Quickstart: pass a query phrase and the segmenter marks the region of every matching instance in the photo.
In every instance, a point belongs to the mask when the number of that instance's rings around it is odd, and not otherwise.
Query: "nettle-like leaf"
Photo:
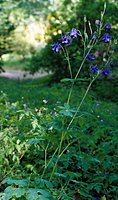
[[[17,185],[21,187],[27,187],[27,185],[28,185],[30,181],[26,179],[17,180],[7,177],[9,178],[5,178],[2,182],[2,184],[8,183],[6,184],[11,185],[13,185],[11,184]]]
[[[64,106],[59,106],[57,107],[61,109],[59,113],[62,115],[66,116],[67,117],[71,117],[74,115],[72,114],[76,112],[76,110],[74,109],[70,109],[70,107],[68,103],[65,103]]]
[[[39,178],[36,178],[34,182],[35,182],[36,185],[40,185],[40,187],[44,188],[42,187],[51,188],[53,187],[53,184],[49,181]]]
[[[8,200],[12,198],[14,192],[14,188],[13,190],[12,186],[8,186],[5,190],[4,193],[5,191],[5,200]]]
[[[46,190],[34,188],[31,188],[27,190],[27,192],[26,196],[27,200],[35,200],[39,199],[37,200],[41,199],[42,196],[42,199],[48,200],[49,195],[50,196],[49,192],[46,191]]]
[[[26,192],[26,196],[27,200],[36,200],[40,197],[39,196],[36,189],[32,188],[33,189],[28,189],[27,194]]]
[[[48,191],[43,189],[33,188],[26,188],[28,187],[22,188],[23,187],[19,188],[16,188],[12,186],[8,186],[5,190],[4,196],[5,198],[5,200],[9,200],[13,197],[19,198],[23,196],[26,196],[26,199],[29,200],[40,200],[44,199],[45,200],[49,200],[50,196],[51,197]]]
[[[24,196],[26,193],[26,189],[24,188],[15,188],[14,191],[13,195],[17,197],[18,198]]]
[[[15,188],[11,186],[8,186],[5,190],[5,192],[4,199],[7,200],[11,199],[13,197],[19,198],[25,195],[27,190],[25,189],[27,188]]]

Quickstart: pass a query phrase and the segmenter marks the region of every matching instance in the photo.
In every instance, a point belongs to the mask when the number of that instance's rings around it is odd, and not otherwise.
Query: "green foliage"
[[[22,102],[10,103],[6,95],[2,92],[0,102],[0,118],[1,120],[0,125],[1,129],[0,140],[0,145],[1,149],[0,154],[0,164],[2,185],[1,186],[1,198],[6,199],[25,199],[23,200],[36,199],[61,199],[65,200],[81,198],[82,199],[93,199],[97,197],[101,200],[104,198],[109,199],[113,198],[117,200],[117,118],[116,111],[117,107],[114,103],[97,102],[89,95],[81,110],[81,116],[79,112],[73,125],[67,132],[66,128],[72,116],[76,111],[75,107],[69,107],[67,103],[63,107],[60,106],[53,110],[55,107],[55,102],[50,114],[50,108],[45,107],[41,107],[36,111],[33,109],[22,107]],[[50,180],[51,172],[59,154],[54,150],[58,148],[58,146],[62,134],[65,135],[58,162],[52,180]],[[77,89],[76,87],[75,93],[76,94]]]

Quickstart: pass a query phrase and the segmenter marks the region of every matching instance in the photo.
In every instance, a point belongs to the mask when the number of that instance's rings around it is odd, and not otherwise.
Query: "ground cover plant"
[[[1,189],[0,194],[2,200],[12,200],[16,199],[23,200],[68,200],[91,199],[96,200],[117,199],[117,181],[118,177],[117,172],[117,115],[116,111],[118,106],[114,103],[103,101],[99,101],[94,97],[93,93],[87,94],[98,77],[105,77],[111,74],[111,68],[110,64],[111,60],[110,48],[112,38],[110,34],[111,24],[103,24],[103,18],[105,11],[105,5],[104,10],[101,14],[101,19],[95,21],[97,31],[93,33],[90,25],[91,34],[89,42],[86,30],[84,33],[84,39],[80,32],[74,28],[59,40],[52,45],[52,50],[58,53],[63,50],[69,67],[70,78],[65,78],[61,80],[62,84],[55,85],[51,85],[48,92],[46,87],[43,98],[43,90],[38,93],[39,97],[41,94],[41,100],[36,101],[29,102],[31,91],[35,100],[35,87],[30,90],[26,99],[26,94],[19,96],[19,101],[10,100],[4,92],[1,92],[0,101],[0,144],[1,148],[0,157]],[[83,60],[75,76],[73,76],[68,53],[68,49],[72,42],[79,38],[83,39],[84,45],[84,55]],[[101,45],[101,43],[105,45],[101,64],[97,63],[97,59],[93,52],[96,51],[96,45]],[[80,73],[84,66],[85,61],[88,63],[90,77],[80,78]],[[78,86],[84,81],[84,88]],[[26,83],[25,93],[28,92]],[[107,50],[108,55],[105,54]],[[12,81],[10,81],[11,85],[12,87]]]

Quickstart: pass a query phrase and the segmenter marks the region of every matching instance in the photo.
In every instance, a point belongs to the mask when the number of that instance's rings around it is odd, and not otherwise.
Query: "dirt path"
[[[38,72],[33,75],[32,76],[29,72],[18,70],[7,70],[4,72],[0,73],[0,77],[3,77],[11,79],[16,79],[20,80],[25,79],[32,79],[42,77],[48,74],[49,73],[43,72]]]

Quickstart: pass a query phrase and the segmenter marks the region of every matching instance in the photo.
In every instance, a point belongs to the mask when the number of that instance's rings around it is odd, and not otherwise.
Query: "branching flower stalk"
[[[59,145],[60,148],[59,148],[59,151],[60,153],[58,153],[58,156],[54,166],[49,180],[50,182],[52,180],[52,177],[53,177],[56,168],[57,166],[57,164],[62,155],[63,155],[63,153],[67,150],[70,145],[76,141],[75,139],[74,141],[71,142],[62,150],[62,152],[61,152],[62,142],[63,142],[63,140],[61,141],[61,145]],[[64,139],[64,138],[63,138]]]
[[[72,71],[70,61],[69,54],[67,48],[65,48],[66,54],[66,58],[67,60],[70,73],[71,80],[73,78],[72,73]]]
[[[85,55],[83,60],[74,78],[74,82],[73,80],[70,91],[68,97],[67,103],[69,104],[72,92],[74,84],[79,75],[80,71],[81,71],[83,66],[85,62],[87,57],[91,51],[93,49],[95,40],[94,40],[91,46],[86,55]],[[93,40],[90,40],[90,44],[91,42]]]
[[[99,71],[98,74],[94,77],[93,78],[88,87],[79,105],[77,108],[77,109],[74,115],[69,124],[67,128],[67,131],[69,129],[74,120],[77,115],[77,114],[79,111],[88,93],[90,89],[92,84],[97,78],[99,74]]]
[[[62,43],[63,44],[59,44],[58,42],[53,44],[52,46],[52,50],[56,52],[58,52],[62,49],[67,60],[70,73],[70,81],[72,82],[70,91],[68,97],[67,104],[71,103],[70,102],[71,97],[73,89],[73,87],[84,65],[86,60],[92,61],[90,62],[93,63],[95,59],[92,53],[93,48],[95,47],[98,42],[103,42],[107,44],[109,44],[111,38],[112,38],[109,34],[109,32],[105,33],[101,38],[102,30],[104,29],[103,26],[103,19],[105,12],[106,8],[106,4],[104,4],[104,9],[102,13],[101,11],[101,20],[96,20],[95,25],[96,23],[97,28],[97,32],[93,32],[91,26],[91,25],[89,21],[89,26],[91,34],[93,33],[90,40],[88,44],[88,36],[86,32],[86,18],[84,18],[84,38],[82,35],[79,30],[79,34],[78,31],[74,28],[72,28],[71,32],[70,32],[61,39]],[[62,151],[62,148],[63,142],[67,133],[75,119],[82,106],[89,91],[93,83],[97,78],[100,74],[107,75],[111,72],[110,70],[106,68],[110,60],[110,56],[103,68],[103,65],[101,70],[98,66],[97,68],[97,64],[93,64],[90,69],[92,74],[93,74],[92,79],[89,84],[76,110],[66,129],[65,133],[62,133],[60,141],[60,143],[57,148],[52,157],[53,158],[57,151],[58,153],[57,158],[52,171],[50,178],[51,181],[52,179],[57,166],[58,162],[60,158],[63,154],[65,150],[69,147],[71,143],[69,143]],[[69,55],[67,50],[66,47],[70,45],[72,41],[72,39],[79,37],[77,36],[81,36],[84,46],[84,57],[82,62],[74,78],[73,79],[72,72],[72,68],[71,68]],[[108,30],[109,31],[111,27],[109,23],[107,23],[105,27],[107,31]],[[47,165],[47,167],[52,160],[53,159],[51,159]],[[64,44],[64,48],[63,46]]]

